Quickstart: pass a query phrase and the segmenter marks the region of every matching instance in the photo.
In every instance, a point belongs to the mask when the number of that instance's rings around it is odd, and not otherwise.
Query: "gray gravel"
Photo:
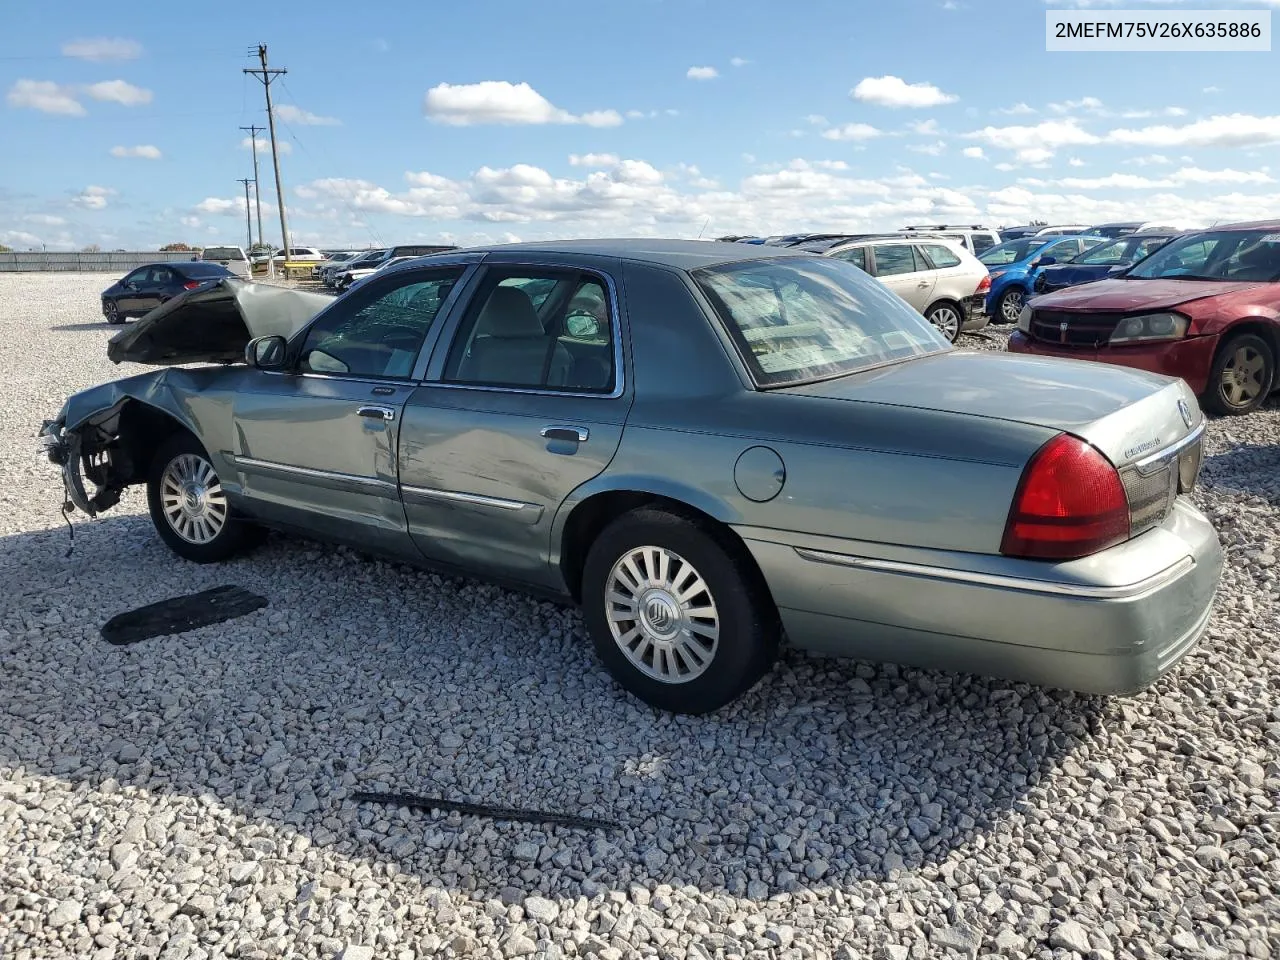
[[[177,562],[153,536],[137,492],[99,523],[77,522],[71,557],[54,470],[37,456],[34,433],[70,391],[130,372],[106,362],[96,296],[109,277],[0,274],[0,719],[0,956],[16,958],[392,957],[809,958],[1055,957],[1280,957],[1280,721],[1276,542],[1280,529],[1280,408],[1209,425],[1209,458],[1198,500],[1218,524],[1229,558],[1219,606],[1204,644],[1172,675],[1139,697],[1111,702],[978,678],[787,655],[757,689],[724,713],[701,720],[658,715],[624,696],[592,659],[576,613],[472,582],[449,579],[278,536],[252,557],[216,569]],[[117,649],[100,641],[98,626],[120,610],[229,582],[269,596],[271,606],[239,621]],[[399,790],[617,819],[622,831],[588,832],[352,804],[347,796],[357,790]],[[964,345],[1000,348],[1000,333]]]

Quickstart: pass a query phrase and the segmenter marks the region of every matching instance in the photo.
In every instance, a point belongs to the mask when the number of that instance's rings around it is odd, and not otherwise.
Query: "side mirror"
[[[245,350],[245,361],[251,367],[262,370],[277,370],[282,368],[286,362],[287,342],[284,337],[276,335],[255,338],[248,343]]]
[[[600,324],[596,318],[589,314],[573,314],[568,317],[565,324],[567,333],[576,339],[595,339],[599,334]]]
[[[1122,264],[1120,265],[1111,266],[1108,270],[1108,275],[1114,275],[1126,272],[1130,267]]]
[[[1057,261],[1055,257],[1046,255],[1041,257],[1034,261],[1033,266],[1046,266],[1056,264]]]

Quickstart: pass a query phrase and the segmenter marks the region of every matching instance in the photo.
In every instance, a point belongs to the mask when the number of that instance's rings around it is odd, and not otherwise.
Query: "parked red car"
[[[1029,301],[1009,342],[1010,351],[1126,365],[1184,379],[1211,413],[1242,415],[1258,407],[1276,385],[1276,360],[1280,353],[1280,220],[1225,225],[1178,238],[1118,276],[1037,297]]]

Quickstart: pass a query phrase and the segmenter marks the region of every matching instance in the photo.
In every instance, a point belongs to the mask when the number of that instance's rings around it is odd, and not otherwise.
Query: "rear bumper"
[[[1093,557],[1061,564],[962,554],[936,554],[926,563],[854,554],[858,544],[833,542],[825,550],[763,540],[752,529],[743,536],[767,579],[791,642],[797,646],[830,654],[995,676],[1093,694],[1128,694],[1144,689],[1168,671],[1193,648],[1207,626],[1221,573],[1222,552],[1215,532],[1205,517],[1181,500],[1160,527]]]
[[[1200,395],[1205,392],[1214,355],[1219,339],[1217,335],[1190,337],[1183,340],[1163,343],[1094,348],[1052,344],[1036,340],[1019,330],[1010,335],[1008,346],[1010,352],[1101,362],[1125,366],[1183,379],[1195,394]]]
[[[983,329],[988,325],[989,321],[985,306],[986,294],[975,294],[963,299],[962,304],[964,315],[961,327],[961,332],[971,332]]]

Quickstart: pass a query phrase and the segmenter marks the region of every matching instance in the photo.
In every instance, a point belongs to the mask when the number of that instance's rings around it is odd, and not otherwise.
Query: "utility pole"
[[[250,136],[254,170],[254,194],[258,232],[258,245],[263,246],[263,238],[262,215],[260,199],[260,185],[258,160],[256,151],[257,139],[257,134],[264,130],[254,125],[239,128],[248,132]],[[252,247],[252,239],[250,242]]]
[[[261,65],[259,68],[244,68],[243,73],[253,75],[262,81],[264,85],[268,123],[282,236],[282,252],[283,262],[287,263],[290,249],[284,197],[274,123],[274,116],[270,94],[270,86],[273,79],[288,72],[283,68],[268,68],[267,44],[259,44],[256,51]],[[268,261],[270,270],[274,276],[274,259]]]
[[[237,181],[244,185],[245,195],[245,209],[246,221],[247,241],[248,245],[245,250],[251,249],[253,244],[252,235],[252,229],[249,202],[249,184],[254,181],[249,178],[241,178]]]

